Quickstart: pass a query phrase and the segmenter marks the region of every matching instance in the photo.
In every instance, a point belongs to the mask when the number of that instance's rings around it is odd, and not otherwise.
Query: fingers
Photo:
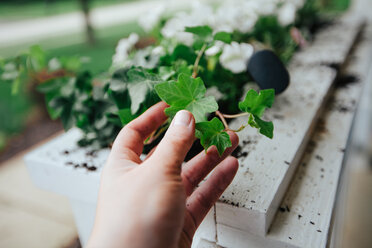
[[[230,131],[229,133],[232,144],[232,146],[227,149],[221,157],[217,150],[214,146],[207,150],[207,154],[203,151],[196,156],[184,165],[182,169],[182,179],[185,186],[187,196],[189,196],[198,185],[215,167],[218,164],[234,151],[237,146],[238,146],[239,140],[238,136],[233,132]]]
[[[164,123],[167,118],[163,110],[167,107],[167,104],[163,102],[158,103],[150,108],[140,116],[125,126],[120,132],[116,138],[114,142],[110,156],[116,156],[136,162],[140,161],[138,157],[142,154],[144,140],[154,131]]]
[[[188,233],[193,234],[211,208],[219,198],[232,181],[238,169],[238,160],[233,157],[228,157],[217,166],[215,170],[209,178],[198,188],[194,192],[187,201],[186,207],[192,218],[195,222],[194,224],[195,230],[189,230]]]
[[[194,139],[195,127],[195,123],[194,118],[191,113],[185,110],[180,110],[176,115],[171,124],[164,137],[155,150],[151,156],[146,162],[150,164],[162,167],[166,172],[175,175],[180,175],[181,170],[181,166],[189,149],[190,149]]]

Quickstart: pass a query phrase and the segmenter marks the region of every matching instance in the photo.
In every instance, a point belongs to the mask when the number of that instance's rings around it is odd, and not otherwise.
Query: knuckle
[[[200,191],[197,191],[195,192],[196,196],[195,194],[195,199],[199,204],[201,208],[202,206],[202,208],[207,210],[210,209],[213,204],[212,200],[207,197],[206,196],[205,194]]]

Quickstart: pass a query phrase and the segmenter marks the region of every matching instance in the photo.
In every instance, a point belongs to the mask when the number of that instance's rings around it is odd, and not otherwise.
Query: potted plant
[[[15,90],[30,79],[38,84],[37,89],[45,95],[47,109],[52,119],[60,118],[66,130],[76,127],[67,133],[27,155],[25,159],[34,182],[41,187],[67,195],[71,200],[81,241],[84,244],[89,236],[93,222],[100,170],[108,154],[110,146],[120,129],[161,99],[170,105],[165,111],[170,120],[178,110],[185,109],[193,113],[196,121],[196,136],[205,150],[214,145],[220,154],[232,144],[226,130],[238,132],[249,126],[257,129],[260,134],[272,139],[274,127],[273,122],[262,119],[265,109],[272,107],[275,93],[281,93],[288,86],[289,78],[284,66],[290,59],[298,47],[305,46],[305,36],[311,37],[311,28],[317,23],[319,10],[317,1],[284,1],[269,0],[263,2],[238,0],[225,2],[216,8],[197,3],[190,12],[179,12],[165,19],[161,7],[139,20],[148,35],[140,38],[136,33],[118,42],[112,65],[105,74],[93,75],[88,71],[81,70],[82,58],[53,58],[49,60],[39,47],[32,47],[29,52],[15,58],[2,60],[0,73],[3,80],[12,82]],[[169,125],[169,120],[146,140],[148,147],[154,146]],[[254,66],[263,61],[274,61],[280,76],[275,81],[262,75],[274,73],[271,67]],[[241,123],[237,129],[230,128],[227,119],[235,118],[248,115],[248,122]],[[251,89],[245,94],[241,90],[248,82]],[[262,89],[258,92],[252,88],[256,88],[254,80]]]

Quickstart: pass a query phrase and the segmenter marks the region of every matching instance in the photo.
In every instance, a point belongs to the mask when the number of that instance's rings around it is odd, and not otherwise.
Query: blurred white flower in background
[[[289,2],[288,2],[284,4],[278,9],[278,15],[277,17],[279,22],[282,26],[286,26],[291,24],[294,23],[296,16],[296,11],[297,11],[296,7],[293,3]]]
[[[212,25],[214,21],[213,9],[209,6],[198,2],[193,2],[192,9],[190,13],[182,12],[177,13],[174,17],[168,20],[161,31],[162,35],[167,38],[174,39],[179,42],[186,45],[192,45],[193,41],[193,34],[185,32],[184,31],[186,27],[191,27],[205,25]]]
[[[221,41],[216,41],[214,45],[206,50],[205,52],[206,56],[214,56],[218,54],[222,49],[225,43],[224,43]]]
[[[159,46],[155,47],[148,47],[137,51],[134,55],[131,65],[140,66],[147,69],[152,69],[156,67],[159,61],[160,57],[164,55],[165,51],[163,47]]]
[[[234,0],[232,1],[224,2],[217,10],[215,16],[215,21],[213,27],[216,32],[221,31],[230,32],[237,31],[245,33],[252,30],[258,18],[258,16],[251,2],[251,1]]]
[[[228,0],[230,1],[219,0],[217,4],[212,6],[198,1],[192,1],[192,7],[190,11],[179,11],[166,21],[160,32],[165,39],[161,39],[161,46],[155,47],[149,47],[138,50],[134,53],[130,54],[139,38],[138,34],[131,34],[128,38],[120,40],[116,48],[116,52],[113,58],[113,66],[127,66],[134,65],[141,66],[145,68],[154,68],[157,64],[161,56],[165,54],[165,48],[170,52],[174,49],[175,45],[180,43],[191,47],[194,42],[194,35],[185,31],[185,27],[191,27],[207,25],[212,28],[214,33],[222,31],[231,33],[235,31],[245,34],[251,32],[260,16],[276,16],[280,25],[286,26],[294,23],[296,18],[296,11],[304,5],[307,0]],[[240,73],[246,70],[247,63],[254,51],[252,44],[232,42],[231,44],[226,44],[220,41],[216,41],[213,45],[205,51],[205,56],[215,56],[220,54],[219,61],[223,67],[235,73]],[[166,9],[164,4],[153,9],[139,19],[139,23],[146,32],[153,30],[159,23]]]
[[[223,67],[229,70],[234,73],[240,73],[245,71],[247,66],[248,61],[253,54],[254,50],[253,46],[247,43],[241,43],[233,42],[230,44],[226,44],[223,49],[223,51],[219,59],[220,62]]]
[[[140,26],[145,30],[143,31],[149,32],[156,27],[159,23],[162,17],[165,12],[165,8],[164,5],[160,5],[143,15],[141,15],[138,21]]]
[[[256,10],[259,15],[271,15],[275,14],[277,8],[280,1],[281,0],[260,0],[258,1],[254,1],[258,4],[258,8]],[[255,0],[251,0],[249,1],[253,1]]]
[[[133,49],[135,44],[138,42],[139,38],[138,34],[134,33],[132,33],[128,38],[124,38],[120,40],[119,41],[114,54],[112,60],[114,66],[124,66],[127,61],[129,54],[130,50],[132,50]]]
[[[176,14],[173,18],[169,19],[164,26],[161,31],[161,34],[165,37],[171,39],[175,39],[179,42],[187,45],[191,45],[193,42],[193,34],[184,32],[185,28],[185,27],[193,25],[192,24],[192,20],[190,18],[188,14],[184,12],[181,12]]]

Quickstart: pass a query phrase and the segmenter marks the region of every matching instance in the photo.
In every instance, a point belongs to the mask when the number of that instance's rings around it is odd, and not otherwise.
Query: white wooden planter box
[[[361,26],[359,21],[353,21],[347,24],[341,21],[333,29],[343,31],[343,37],[348,37],[339,43],[339,33],[326,30],[320,33],[314,43],[296,56],[290,66],[291,84],[287,91],[276,98],[274,106],[267,114],[266,118],[274,121],[275,129],[273,141],[258,135],[254,129],[247,129],[239,134],[242,146],[240,161],[241,166],[235,179],[216,205],[198,230],[197,237],[206,240],[228,247],[246,247],[240,242],[245,242],[263,239],[272,223],[271,236],[275,229],[277,217],[273,222],[276,213],[303,154],[319,117],[331,92],[337,73],[335,69],[325,66],[331,64],[342,65],[346,59],[348,53],[352,46]],[[71,202],[81,242],[85,244],[90,234],[93,223],[100,175],[101,170],[109,153],[109,149],[103,149],[93,154],[88,148],[77,147],[76,142],[81,135],[79,130],[74,129],[66,133],[26,155],[25,161],[29,169],[32,180],[39,187],[68,196]],[[331,125],[336,125],[342,116],[336,116]],[[233,128],[241,123],[245,119],[241,119],[231,124]],[[324,55],[312,58],[315,51]],[[286,232],[279,228],[278,233]],[[328,49],[333,46],[339,49]],[[298,245],[293,247],[303,247]]]

